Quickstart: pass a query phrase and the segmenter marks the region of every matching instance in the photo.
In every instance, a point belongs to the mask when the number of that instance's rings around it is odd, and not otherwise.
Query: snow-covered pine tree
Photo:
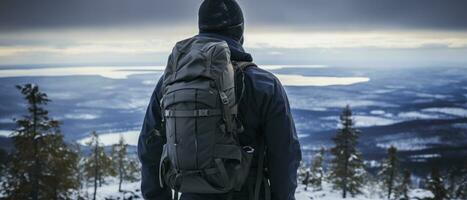
[[[323,165],[325,149],[323,148],[321,148],[319,152],[315,154],[311,165],[310,172],[310,182],[314,190],[321,190],[322,188],[322,182],[324,175],[324,170]]]
[[[449,186],[448,188],[449,196],[454,199],[467,199],[467,161],[464,166],[459,166],[455,167],[450,170],[449,171],[449,176],[448,180]]]
[[[105,177],[110,175],[114,175],[114,171],[110,157],[105,153],[104,148],[100,142],[98,134],[94,130],[91,134],[90,140],[86,144],[91,151],[90,155],[85,159],[84,164],[84,174],[88,181],[93,181],[94,187],[93,200],[97,199],[96,198],[97,187],[101,185],[104,181]]]
[[[462,170],[461,174],[462,174],[459,179],[458,183],[457,188],[454,192],[454,194],[455,198],[462,199],[467,199],[467,166]]]
[[[340,125],[336,135],[333,139],[335,146],[330,150],[333,157],[330,164],[329,178],[333,185],[334,189],[342,190],[342,197],[346,198],[348,192],[353,196],[360,193],[363,183],[363,176],[365,173],[363,162],[361,158],[361,154],[356,148],[359,131],[353,127],[354,123],[352,117],[352,112],[348,104],[343,110],[340,116]]]
[[[17,127],[11,138],[14,145],[14,150],[6,170],[6,180],[3,184],[3,189],[7,199],[69,199],[71,195],[70,190],[77,187],[77,183],[73,177],[73,167],[77,164],[76,155],[63,140],[63,136],[59,130],[59,122],[49,118],[48,112],[43,106],[50,102],[46,94],[39,91],[38,85],[28,84],[21,86],[16,86],[20,91],[27,102],[27,113],[23,119],[16,120]]]
[[[429,177],[427,181],[427,189],[432,192],[434,196],[433,199],[434,200],[443,200],[448,198],[448,192],[446,188],[445,189],[445,185],[443,177],[442,177],[438,168],[433,168]]]
[[[113,166],[115,166],[119,180],[119,192],[121,192],[122,191],[121,186],[124,180],[125,181],[136,181],[137,179],[137,168],[138,168],[135,161],[130,159],[127,154],[127,146],[128,146],[125,142],[123,136],[120,136],[119,143],[112,146],[112,156]]]
[[[77,155],[78,155],[77,160],[78,163],[77,164],[74,168],[74,172],[76,181],[78,182],[78,186],[77,190],[78,198],[83,198],[79,195],[81,195],[81,191],[83,188],[83,184],[85,180],[84,175],[85,171],[84,170],[84,166],[85,158],[83,157],[83,153],[81,149],[81,145],[77,143],[73,146],[75,147],[74,149]]]
[[[395,188],[395,198],[401,200],[408,200],[410,199],[408,194],[409,194],[411,183],[411,174],[409,170],[404,170],[404,171],[402,175],[402,180],[399,185]]]
[[[4,149],[0,148],[0,177],[3,177],[3,173],[5,173],[3,171],[5,167],[8,160],[7,157],[8,159],[8,154]]]
[[[394,188],[398,185],[399,177],[398,178],[399,172],[399,161],[396,154],[397,154],[397,149],[393,146],[391,146],[387,151],[388,154],[386,159],[384,159],[381,163],[381,168],[378,174],[379,177],[382,181],[382,188],[386,193],[386,195],[387,199],[391,199],[394,195]]]

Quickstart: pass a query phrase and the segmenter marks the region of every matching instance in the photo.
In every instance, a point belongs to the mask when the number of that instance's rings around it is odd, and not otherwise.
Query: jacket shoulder
[[[281,87],[280,81],[278,79],[274,74],[266,70],[259,67],[250,67],[245,70],[245,75],[251,84],[251,88],[258,94],[259,93],[265,95],[273,95],[277,91],[277,87]]]

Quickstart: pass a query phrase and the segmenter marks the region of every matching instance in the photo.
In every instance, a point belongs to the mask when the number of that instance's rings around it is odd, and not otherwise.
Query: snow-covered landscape
[[[123,192],[118,192],[118,182],[114,180],[108,182],[108,184],[98,188],[96,199],[100,200],[113,199],[130,199],[131,196],[135,199],[141,199],[140,187],[140,183],[138,182],[124,184],[122,188]],[[335,200],[342,199],[342,196],[340,192],[332,189],[332,187],[329,183],[325,182],[323,186],[322,190],[313,190],[311,187],[305,190],[305,186],[301,185],[298,186],[295,196],[296,200]],[[382,193],[377,190],[379,189],[373,187],[367,186],[364,190],[363,194],[353,197],[349,197],[345,199],[352,200],[381,200],[386,199]],[[433,194],[429,191],[422,189],[413,189],[410,193],[410,199],[422,199],[428,197],[433,197]],[[85,197],[90,197],[93,192],[93,187],[87,187],[81,191],[81,195]]]
[[[351,105],[354,114],[352,118],[360,131],[359,135],[358,148],[362,153],[364,164],[371,175],[380,169],[382,160],[386,155],[386,149],[396,146],[401,162],[401,167],[412,171],[410,197],[415,198],[431,197],[431,192],[423,188],[432,167],[440,168],[445,175],[453,166],[461,166],[465,161],[467,141],[467,88],[462,86],[467,84],[467,75],[463,69],[457,68],[446,70],[411,68],[394,71],[389,75],[382,69],[339,68],[326,66],[311,66],[275,65],[265,67],[279,77],[286,89],[290,102],[302,148],[304,164],[311,163],[314,156],[323,147],[329,150],[333,145],[332,140],[338,127],[340,112],[345,105]],[[36,81],[52,100],[48,105],[51,117],[62,122],[61,129],[67,142],[76,143],[82,146],[84,152],[89,151],[86,146],[92,139],[90,132],[96,131],[103,146],[109,151],[110,147],[118,143],[121,136],[129,146],[128,153],[134,156],[142,121],[150,95],[161,74],[162,67],[154,66],[142,67],[68,67],[36,68],[32,69],[19,67],[0,70],[0,91],[3,95],[0,111],[0,141],[6,149],[12,148],[8,138],[15,127],[12,118],[20,118],[24,110],[24,104],[13,85]],[[103,185],[97,188],[97,199],[124,199],[140,197],[139,182],[124,182],[123,189],[126,193],[118,192],[118,181],[110,176]],[[298,200],[311,199],[341,199],[340,191],[333,189],[329,180],[323,180],[322,190],[316,190],[309,187],[306,192],[300,180],[296,195]],[[366,184],[361,194],[346,198],[359,200],[376,199],[384,199],[380,188]],[[79,195],[89,197],[92,193],[94,188],[85,181]],[[324,165],[328,167],[332,155],[325,153]],[[423,74],[423,76],[412,77],[413,73]],[[430,82],[431,78],[439,81]]]

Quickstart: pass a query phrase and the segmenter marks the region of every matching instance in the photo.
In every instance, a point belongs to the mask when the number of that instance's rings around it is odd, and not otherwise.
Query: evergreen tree
[[[321,190],[322,188],[322,180],[324,176],[324,172],[323,165],[325,149],[323,148],[321,148],[319,152],[315,154],[315,155],[312,162],[310,171],[311,175],[311,180],[310,180],[312,187],[316,190]]]
[[[92,180],[94,185],[94,189],[93,198],[95,200],[96,196],[97,189],[98,185],[100,187],[104,181],[106,176],[114,175],[114,171],[112,167],[112,161],[109,156],[107,156],[102,145],[99,140],[99,137],[96,132],[92,132],[91,135],[90,141],[86,143],[91,151],[90,155],[85,159],[84,164],[84,174],[88,181]]]
[[[78,189],[77,191],[78,197],[81,193],[81,189],[83,189],[84,175],[84,164],[85,160],[83,156],[82,155],[81,145],[79,144],[75,144],[75,151],[77,155],[77,165],[75,165],[74,170],[75,178],[78,184]]]
[[[352,117],[352,112],[349,106],[347,105],[340,116],[340,126],[335,137],[333,139],[335,145],[331,150],[331,152],[334,157],[331,161],[329,178],[333,184],[334,188],[337,189],[342,190],[342,197],[346,198],[348,192],[353,196],[357,194],[361,193],[361,188],[363,184],[363,176],[365,172],[363,162],[361,158],[361,154],[356,148],[358,136],[358,130],[353,127],[354,123]]]
[[[382,161],[381,168],[380,172],[378,174],[382,181],[383,190],[387,192],[387,199],[391,199],[392,195],[394,195],[394,189],[396,185],[398,180],[399,166],[399,162],[396,153],[397,153],[397,149],[393,146],[392,146],[387,150],[388,152],[388,157]]]
[[[434,196],[433,199],[434,200],[440,200],[447,199],[448,195],[447,189],[445,188],[444,181],[438,169],[437,168],[433,168],[429,178],[428,177],[427,184],[427,189],[432,192]]]
[[[76,155],[67,145],[63,140],[63,136],[59,130],[59,122],[48,117],[48,111],[43,106],[50,102],[45,93],[40,92],[38,86],[30,84],[17,87],[24,96],[28,103],[27,112],[23,119],[16,120],[17,128],[11,137],[14,145],[14,150],[6,170],[6,180],[3,184],[4,193],[7,199],[69,199],[71,194],[69,193],[70,189],[74,189],[77,185],[76,181],[72,178],[73,174],[72,168],[76,165]]]
[[[4,149],[0,148],[0,177],[3,177],[3,171],[7,163],[8,159],[8,155],[6,151]]]
[[[456,199],[467,199],[467,165],[463,166],[454,168],[449,171],[449,178],[448,180],[449,184],[448,191],[451,198]]]
[[[127,155],[127,145],[122,135],[120,138],[119,143],[112,146],[112,156],[113,166],[115,166],[119,180],[119,190],[121,193],[121,186],[124,180],[125,181],[136,181],[137,179],[137,174],[138,168],[136,164],[133,160],[129,159]]]
[[[411,176],[410,171],[406,170],[405,169],[402,175],[402,180],[400,184],[395,188],[395,195],[396,199],[404,200],[408,200],[410,199],[408,195],[410,190],[411,180]]]

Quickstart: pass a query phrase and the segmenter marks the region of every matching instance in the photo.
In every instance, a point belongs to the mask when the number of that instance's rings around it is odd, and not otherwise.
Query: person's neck
[[[227,43],[231,52],[231,59],[237,61],[244,61],[251,62],[252,60],[252,58],[250,54],[246,53],[241,43],[231,38],[230,37],[215,33],[199,33],[200,36],[204,36],[211,37],[223,40]]]

